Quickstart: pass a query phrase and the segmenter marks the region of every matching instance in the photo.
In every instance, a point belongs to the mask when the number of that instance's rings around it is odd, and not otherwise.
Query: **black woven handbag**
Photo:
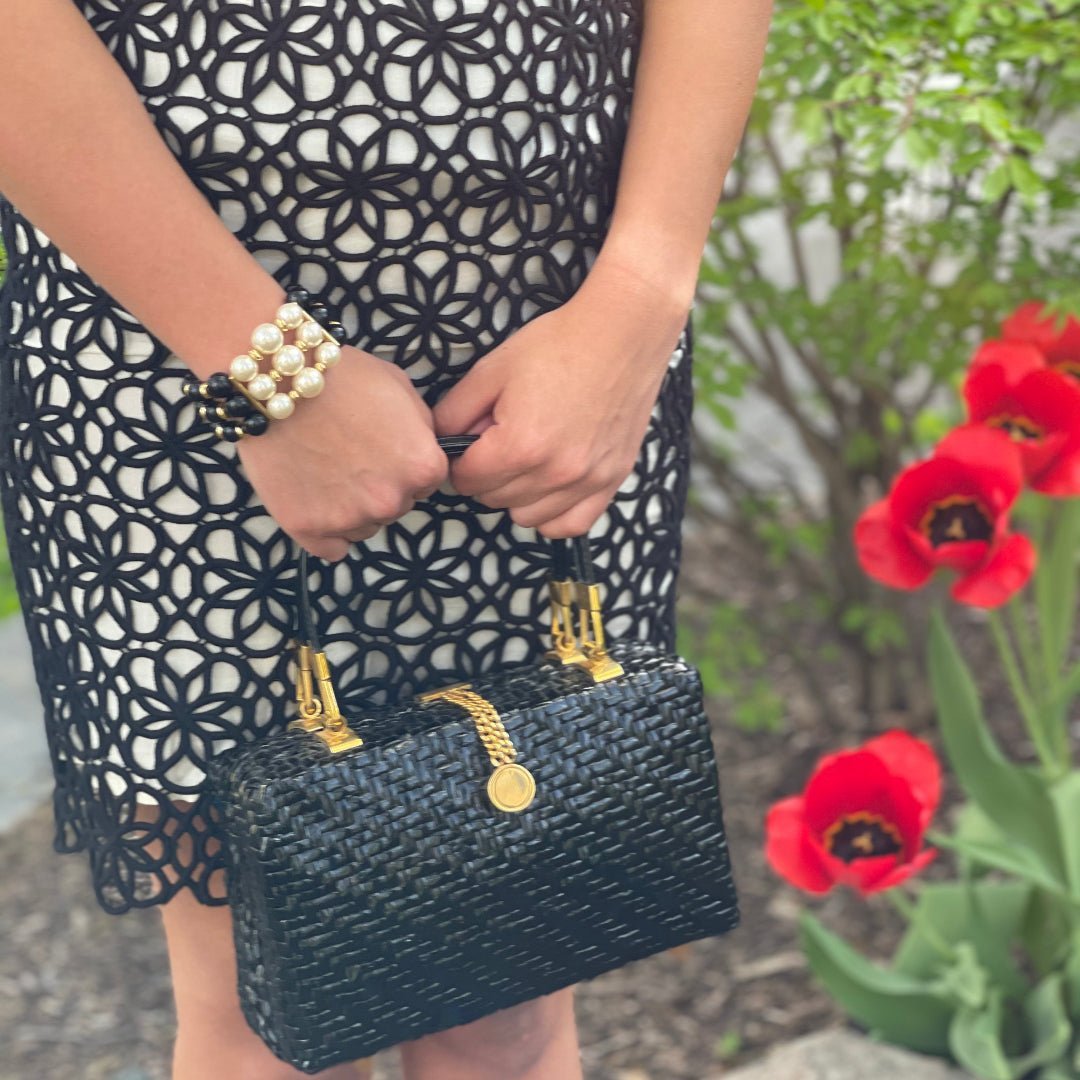
[[[514,665],[377,710],[343,699],[340,711],[315,631],[307,594],[306,552],[301,554],[297,696],[300,715],[287,730],[220,751],[209,761],[207,786],[221,821],[237,957],[240,1000],[247,1021],[279,1058],[309,1073],[490,1014],[686,942],[727,932],[738,922],[712,744],[699,673],[684,660],[644,641],[605,642],[587,539],[551,542],[552,647],[540,663]],[[458,453],[477,436],[439,439],[447,453]]]

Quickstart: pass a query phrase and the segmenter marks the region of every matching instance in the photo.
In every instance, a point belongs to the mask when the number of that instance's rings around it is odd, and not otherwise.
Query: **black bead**
[[[306,304],[310,297],[309,291],[299,286],[295,286],[288,289],[286,293],[286,301],[292,303]]]
[[[249,401],[241,395],[235,395],[225,400],[223,410],[226,416],[234,418],[243,418],[249,415],[252,411],[253,407]]]
[[[190,381],[185,381],[182,387],[182,391],[185,397],[192,400],[201,400],[203,396],[198,382]]]
[[[269,426],[269,419],[264,415],[257,413],[246,418],[243,423],[243,430],[247,435],[256,436],[265,433]]]
[[[225,442],[235,443],[239,441],[242,436],[242,430],[232,425],[226,425],[221,428],[221,437]]]
[[[309,303],[305,308],[308,314],[317,322],[324,325],[329,319],[329,311],[326,305],[320,301],[313,303]]]
[[[344,344],[346,341],[346,331],[344,325],[338,321],[331,321],[326,324],[325,328],[339,343]]]
[[[234,392],[234,388],[228,375],[224,373],[214,373],[207,381],[207,388],[210,396],[216,399],[224,399],[232,396]]]

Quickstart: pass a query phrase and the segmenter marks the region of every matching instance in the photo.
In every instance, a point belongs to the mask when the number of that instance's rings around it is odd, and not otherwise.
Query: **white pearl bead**
[[[292,398],[288,394],[282,393],[275,393],[266,403],[266,409],[272,419],[279,420],[289,417],[295,411],[295,404]]]
[[[333,366],[341,359],[342,350],[335,342],[325,341],[316,349],[315,354],[316,360],[323,363],[328,368]]]
[[[274,379],[267,373],[263,373],[256,376],[248,382],[246,389],[252,396],[258,400],[265,400],[271,397],[276,391],[276,384]]]
[[[293,329],[300,325],[304,318],[304,312],[298,303],[286,303],[279,308],[277,314],[277,318],[280,322],[284,323],[287,328]]]
[[[324,340],[325,335],[321,326],[316,322],[309,320],[301,325],[296,332],[296,340],[301,343],[310,347],[316,346]]]
[[[257,361],[249,355],[243,354],[235,357],[230,365],[229,372],[231,376],[241,382],[247,382],[259,373],[259,366]]]
[[[273,360],[273,367],[283,375],[290,376],[294,375],[304,367],[305,359],[303,351],[294,345],[290,344],[282,347],[276,354]]]
[[[325,385],[324,376],[314,368],[305,368],[294,377],[292,385],[304,398],[312,398],[321,393]]]
[[[272,323],[263,323],[256,327],[252,334],[251,340],[253,347],[263,354],[272,354],[282,347],[284,343],[284,337],[281,329]]]

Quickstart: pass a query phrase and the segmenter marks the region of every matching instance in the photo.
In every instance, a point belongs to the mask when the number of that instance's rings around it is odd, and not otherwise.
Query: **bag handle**
[[[548,577],[552,611],[551,629],[553,645],[544,658],[583,667],[598,683],[622,674],[624,669],[608,655],[602,625],[600,593],[587,534],[569,538],[547,538],[552,556]],[[350,730],[337,705],[328,663],[317,634],[310,593],[307,549],[300,548],[298,563],[298,621],[296,698],[301,716],[288,727],[317,734],[334,753],[360,746],[362,741]],[[438,436],[437,442],[449,457],[462,455],[480,434]],[[575,636],[573,606],[578,608],[578,632]]]
[[[596,584],[595,570],[587,534],[570,538],[547,538],[551,551],[551,570],[548,576],[558,581],[569,580],[590,584]],[[299,558],[298,595],[301,640],[310,644],[318,651],[319,645],[312,608],[309,584],[308,551],[301,548]],[[449,457],[459,456],[479,438],[479,434],[439,436],[436,441]]]

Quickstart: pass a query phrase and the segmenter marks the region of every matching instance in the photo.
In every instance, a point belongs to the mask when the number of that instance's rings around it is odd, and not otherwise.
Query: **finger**
[[[503,387],[504,377],[501,365],[489,362],[488,357],[481,357],[443,396],[433,407],[432,411],[437,435],[449,435],[466,433],[492,409]]]
[[[387,522],[375,522],[368,526],[347,531],[343,535],[344,539],[352,543],[363,542],[375,536],[384,526]]]
[[[542,482],[543,469],[537,468],[520,474],[515,478],[507,482],[490,486],[476,492],[474,497],[489,506],[501,508],[523,508],[538,503],[538,510],[551,510],[546,516],[551,517],[601,490],[603,485],[593,480],[587,472],[574,481],[544,486]],[[550,500],[550,505],[539,506],[543,500]]]
[[[550,539],[561,538],[568,538],[587,534],[608,508],[615,492],[609,488],[582,501],[577,505],[550,519],[534,526],[541,534]]]
[[[592,493],[579,489],[571,490],[563,489],[539,498],[509,506],[512,520],[525,527],[536,527],[546,522],[557,518],[580,505]],[[495,507],[495,504],[480,500],[486,505]]]
[[[349,543],[341,537],[323,537],[313,537],[302,540],[297,538],[302,547],[315,557],[331,562],[341,561],[349,552]]]
[[[493,491],[520,477],[527,477],[533,470],[525,466],[512,464],[513,457],[510,451],[510,440],[502,426],[496,423],[484,430],[477,441],[468,447],[464,454],[450,465],[450,474],[455,490],[464,495],[475,496],[480,490]]]

